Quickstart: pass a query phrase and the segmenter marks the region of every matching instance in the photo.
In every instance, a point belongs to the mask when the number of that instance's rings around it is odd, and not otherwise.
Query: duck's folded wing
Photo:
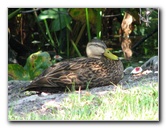
[[[48,68],[40,75],[31,82],[25,89],[26,90],[31,89],[29,88],[44,87],[66,87],[66,85],[70,85],[75,83],[72,82],[76,82],[78,84],[82,84],[82,83],[78,78],[78,71],[82,69],[87,64],[83,64],[85,60],[85,58],[81,58],[79,59],[75,59],[68,61],[62,61],[64,62],[57,63]]]

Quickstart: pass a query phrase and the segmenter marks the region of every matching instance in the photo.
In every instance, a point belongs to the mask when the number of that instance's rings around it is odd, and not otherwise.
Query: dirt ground
[[[31,82],[27,81],[19,81],[15,80],[13,81],[9,81],[8,84],[8,111],[10,111],[12,109],[13,112],[17,114],[25,114],[31,112],[37,111],[39,112],[43,110],[49,102],[51,102],[56,106],[60,106],[60,103],[64,100],[62,99],[67,98],[69,93],[62,92],[60,93],[53,94],[49,93],[49,94],[44,93],[38,94],[34,91],[28,92],[21,92],[21,88],[26,86]],[[123,88],[124,89],[133,88],[131,87],[140,86],[142,82],[144,86],[147,82],[147,84],[159,84],[158,73],[148,73],[150,74],[140,75],[141,76],[125,75],[124,77],[119,83]],[[102,95],[106,94],[108,91],[117,89],[116,88],[116,86],[110,85],[108,86],[98,87],[90,89],[89,91],[91,94]],[[85,90],[81,90],[81,93],[85,93],[87,91]]]

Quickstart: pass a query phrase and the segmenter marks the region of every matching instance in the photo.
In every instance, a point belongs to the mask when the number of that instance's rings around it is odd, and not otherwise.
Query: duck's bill
[[[110,59],[113,60],[120,60],[117,58],[119,57],[115,55],[110,52],[110,48],[106,48],[108,49],[105,49],[104,56],[105,56]]]

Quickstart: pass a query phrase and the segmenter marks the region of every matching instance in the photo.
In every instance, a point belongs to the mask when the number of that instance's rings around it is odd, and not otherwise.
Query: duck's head
[[[97,58],[101,58],[102,54],[103,55],[108,58],[114,60],[118,60],[118,57],[110,52],[110,48],[107,48],[106,44],[102,41],[98,39],[94,38],[95,39],[91,39],[93,40],[91,41],[87,44],[86,51],[88,57]]]

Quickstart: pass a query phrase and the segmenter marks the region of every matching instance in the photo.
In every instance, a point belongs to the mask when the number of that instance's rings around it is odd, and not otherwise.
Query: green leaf
[[[9,20],[18,14],[22,9],[23,8],[20,8],[14,11],[8,15],[8,20]]]
[[[57,19],[58,17],[58,9],[47,9],[49,10],[45,10],[40,13],[38,17],[38,20],[53,19]]]
[[[27,60],[26,64],[23,68],[21,65],[17,64],[9,64],[8,67],[8,80],[31,80],[38,76],[47,68],[52,64],[50,60],[51,60],[50,56],[47,52],[43,52],[39,51],[39,52],[34,53],[29,56]]]
[[[8,67],[8,80],[29,80],[30,79],[29,75],[26,71],[21,65],[17,64],[9,64]]]
[[[47,53],[49,52],[43,52],[39,51],[39,52],[34,53],[29,56],[27,60],[26,65],[25,64],[24,68],[29,74],[31,79],[33,79],[42,73],[43,71],[44,70],[50,66],[51,65],[51,61],[50,61],[51,59],[49,54]]]
[[[51,26],[51,31],[58,31],[66,27],[67,26],[68,26],[72,19],[71,18],[68,13],[67,9],[65,8],[52,8],[54,9],[50,9],[42,11],[40,15],[38,17],[39,22],[41,20],[49,19],[53,19],[53,21],[51,23],[50,28]]]
[[[52,21],[54,22],[51,22],[51,31],[58,31],[66,27],[71,21],[71,17],[63,14],[62,14],[58,17],[59,18]]]

